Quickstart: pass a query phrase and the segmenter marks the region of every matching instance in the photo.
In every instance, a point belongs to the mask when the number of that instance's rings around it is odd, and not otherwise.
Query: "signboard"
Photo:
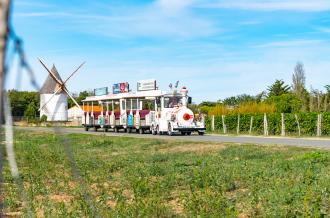
[[[94,95],[97,96],[107,95],[108,93],[108,87],[104,87],[100,88],[94,89]]]
[[[143,91],[156,90],[156,80],[152,79],[148,80],[142,80],[137,82],[137,91]]]
[[[126,81],[125,83],[118,83],[113,85],[113,94],[124,93],[128,92],[129,90],[129,85]]]

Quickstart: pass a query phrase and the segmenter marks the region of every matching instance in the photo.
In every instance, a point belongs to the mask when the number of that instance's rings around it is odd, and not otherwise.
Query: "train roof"
[[[130,92],[114,94],[112,93],[106,95],[98,96],[89,96],[84,99],[83,102],[101,101],[114,100],[124,99],[137,98],[153,98],[163,96],[169,94],[168,92],[160,90],[152,90],[148,91]]]
[[[144,91],[132,92],[120,93],[116,94],[110,93],[106,95],[96,96],[89,96],[81,102],[93,102],[114,100],[125,99],[129,99],[134,98],[132,99],[138,98],[142,99],[142,98],[146,99],[150,98],[154,98],[162,96],[182,96],[182,94],[177,90],[166,91],[158,90],[152,90],[148,91]]]

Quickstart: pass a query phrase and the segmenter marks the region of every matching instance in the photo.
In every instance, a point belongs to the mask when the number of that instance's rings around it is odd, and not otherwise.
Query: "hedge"
[[[317,133],[317,127],[318,113],[310,112],[312,113],[300,113],[294,114],[290,113],[284,114],[285,127],[286,135],[298,135],[298,125],[295,116],[296,114],[300,125],[301,135],[308,136],[315,136]],[[253,118],[252,134],[264,134],[264,114],[240,114],[240,133],[249,133],[250,127],[250,122],[252,116]],[[267,114],[268,130],[269,135],[281,135],[281,130],[282,126],[281,121],[281,113],[270,113],[272,114]],[[227,133],[237,134],[238,114],[225,115],[225,124],[227,129]],[[321,127],[322,135],[330,136],[330,112],[322,112],[322,122]],[[223,133],[222,116],[215,116],[215,132]],[[207,116],[205,120],[206,127],[208,131],[211,131],[211,124],[212,116]]]

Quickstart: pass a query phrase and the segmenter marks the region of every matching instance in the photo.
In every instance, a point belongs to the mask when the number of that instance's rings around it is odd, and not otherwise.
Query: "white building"
[[[40,108],[40,118],[44,115],[48,116],[47,117],[47,121],[67,121],[68,119],[68,109],[67,96],[65,92],[61,90],[54,96],[53,96],[55,92],[60,86],[49,74],[48,76],[40,90]],[[58,72],[55,67],[54,65],[51,70],[54,75],[58,80],[62,81],[62,80]],[[42,106],[47,102],[48,102],[43,108]]]
[[[83,111],[82,109],[75,105],[75,106],[72,107],[68,109],[68,120],[71,121],[81,119],[81,116],[82,118],[84,112]]]

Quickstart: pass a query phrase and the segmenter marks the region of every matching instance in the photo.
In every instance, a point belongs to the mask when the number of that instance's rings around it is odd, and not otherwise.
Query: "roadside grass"
[[[53,134],[22,131],[15,131],[15,149],[20,172],[28,202],[24,204],[21,200],[19,190],[10,174],[8,163],[4,164],[3,191],[5,216],[26,216],[24,208],[28,206],[37,217],[88,217],[94,215],[85,199],[84,190],[88,193],[92,203],[100,217],[251,217],[293,217],[298,216],[315,217],[330,216],[330,151],[324,150],[278,146],[265,146],[192,142],[154,139],[139,139],[120,137],[98,136],[79,134],[71,134],[67,136],[73,150],[75,161],[80,172],[82,182],[73,179],[69,161],[59,137]]]

